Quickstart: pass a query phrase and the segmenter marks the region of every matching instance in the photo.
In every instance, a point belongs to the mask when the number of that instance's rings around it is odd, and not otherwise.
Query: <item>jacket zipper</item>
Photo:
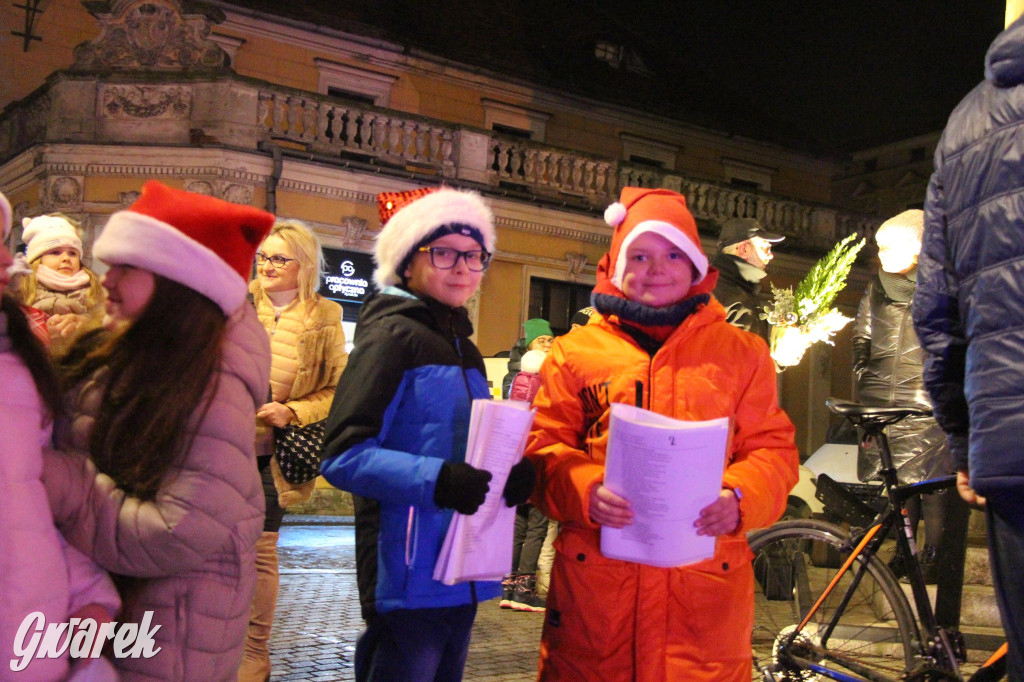
[[[463,355],[459,338],[455,332],[453,319],[449,319],[449,331],[453,340],[459,362],[460,373],[462,377],[470,405],[472,404],[473,398],[472,391],[468,381],[465,367],[463,365]],[[472,603],[477,605],[478,601],[475,581],[470,581],[469,586],[471,594]]]

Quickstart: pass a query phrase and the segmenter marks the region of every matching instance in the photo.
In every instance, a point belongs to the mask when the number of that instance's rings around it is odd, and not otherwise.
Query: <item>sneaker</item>
[[[503,609],[513,609],[512,599],[514,594],[516,582],[518,576],[513,573],[505,576],[502,580],[502,596],[498,606]]]
[[[536,592],[535,579],[535,575],[531,574],[524,574],[517,577],[512,598],[510,601],[512,609],[519,611],[532,612],[545,612],[545,599],[540,597]]]

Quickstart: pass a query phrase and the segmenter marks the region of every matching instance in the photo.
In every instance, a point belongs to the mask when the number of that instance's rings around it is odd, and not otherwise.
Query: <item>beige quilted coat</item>
[[[164,680],[201,681],[234,680],[240,663],[255,578],[255,542],[263,529],[264,497],[254,457],[254,410],[265,400],[270,361],[267,335],[249,305],[243,305],[228,322],[217,392],[187,455],[170,471],[155,500],[146,503],[124,495],[107,475],[99,474],[83,451],[98,405],[105,370],[100,370],[73,393],[70,419],[58,435],[58,445],[67,452],[47,451],[44,478],[56,522],[69,541],[111,572],[149,578],[119,620],[140,623],[146,611],[153,611],[152,624],[161,626],[154,638],[162,650],[150,659],[122,659],[115,661],[124,680]]]

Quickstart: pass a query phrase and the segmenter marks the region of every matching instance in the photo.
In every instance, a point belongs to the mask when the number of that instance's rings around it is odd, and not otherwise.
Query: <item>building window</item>
[[[492,122],[490,127],[494,131],[506,136],[529,140],[532,136],[532,131],[505,125],[498,123]]]
[[[620,136],[622,148],[622,158],[639,165],[668,170],[673,170],[676,165],[676,158],[680,149],[677,145],[673,145],[640,137],[623,132]]]
[[[598,60],[609,64],[614,67],[619,67],[622,61],[623,51],[623,46],[606,41],[597,41],[595,48],[595,56]]]
[[[392,75],[363,68],[346,65],[320,58],[315,58],[314,62],[319,71],[318,92],[349,98],[356,98],[360,101],[379,107],[389,107],[390,91],[394,83],[398,81],[398,77]]]
[[[547,113],[487,98],[481,98],[481,104],[484,110],[484,127],[500,133],[540,142],[544,142],[546,135],[546,124],[552,116]]]
[[[547,320],[556,336],[568,332],[573,315],[579,310],[590,305],[592,285],[554,280],[537,277],[530,277],[528,319],[539,318]]]
[[[362,94],[341,89],[336,87],[331,86],[327,88],[327,94],[330,96],[347,100],[354,103],[372,106],[376,106],[376,98],[372,96]]]
[[[766,166],[736,159],[722,158],[722,162],[725,181],[736,186],[742,186],[748,189],[764,192],[770,192],[772,179],[777,169]]]

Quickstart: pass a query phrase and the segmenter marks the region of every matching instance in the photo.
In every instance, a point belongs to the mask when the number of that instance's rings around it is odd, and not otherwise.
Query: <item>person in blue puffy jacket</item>
[[[989,551],[1000,611],[1009,646],[1009,680],[1024,680],[1024,585],[1019,578],[1024,572],[1024,448],[1019,437],[1024,430],[1024,229],[1024,19],[1018,18],[991,44],[985,60],[985,79],[954,109],[935,153],[935,167],[925,203],[925,226],[913,312],[916,330],[926,353],[924,380],[934,403],[935,417],[946,433],[958,468],[958,489],[967,503],[986,504]]]

